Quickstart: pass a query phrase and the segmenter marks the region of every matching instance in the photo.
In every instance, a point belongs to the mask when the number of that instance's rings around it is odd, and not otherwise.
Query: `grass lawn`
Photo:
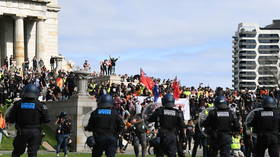
[[[70,157],[91,157],[91,154],[71,154],[71,153],[67,156]],[[38,154],[38,157],[56,157],[56,154],[54,153],[45,153],[47,154],[43,153],[45,154]],[[12,155],[8,154],[3,154],[5,155],[0,155],[0,157],[9,157]],[[25,154],[20,157],[29,157]],[[63,152],[62,154],[61,152],[60,157],[64,157]],[[128,157],[130,156],[125,156]]]
[[[79,153],[71,154],[71,153],[67,156],[70,157],[91,157],[91,154],[89,153],[77,154]],[[38,154],[38,157],[56,157],[56,154],[54,153],[45,153],[47,154],[43,153],[45,154]],[[116,155],[116,157],[134,157],[134,155],[127,155],[120,154]],[[10,155],[6,154],[4,155],[0,155],[0,157],[10,157]],[[63,152],[62,154],[61,152],[60,157],[64,157]],[[26,153],[25,155],[20,156],[22,157],[27,157]],[[150,157],[152,156],[148,156],[146,157]]]
[[[56,143],[55,134],[49,127],[44,125],[43,128],[43,130],[46,134],[44,138],[43,137],[43,141],[47,141],[51,146],[55,147]],[[0,151],[3,150],[11,150],[13,149],[13,145],[12,145],[14,138],[6,138],[4,135],[3,138],[2,143],[0,147]],[[40,149],[43,150],[42,146]]]

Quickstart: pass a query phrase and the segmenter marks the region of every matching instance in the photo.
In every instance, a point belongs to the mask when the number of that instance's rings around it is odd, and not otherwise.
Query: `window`
[[[272,37],[277,38],[278,37],[279,39],[279,35],[277,34],[259,34],[259,38],[274,38]]]

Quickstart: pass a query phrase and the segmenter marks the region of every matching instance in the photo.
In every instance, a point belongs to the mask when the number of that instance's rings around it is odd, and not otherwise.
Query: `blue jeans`
[[[56,153],[59,153],[61,148],[63,148],[64,154],[65,154],[69,153],[67,151],[67,145],[69,137],[70,137],[69,134],[58,134],[57,137],[57,142]]]

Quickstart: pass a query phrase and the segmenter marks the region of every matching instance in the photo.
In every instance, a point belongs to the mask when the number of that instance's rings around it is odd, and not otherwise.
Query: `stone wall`
[[[74,151],[81,152],[87,151],[89,150],[84,147],[85,146],[86,136],[84,135],[83,126],[84,128],[83,123],[84,115],[89,112],[92,112],[97,106],[96,100],[93,97],[89,96],[72,96],[68,101],[48,102],[46,103],[49,109],[49,112],[51,119],[50,127],[54,130],[56,130],[55,121],[57,120],[56,116],[60,114],[60,112],[67,112],[69,116],[72,120],[73,130],[72,128],[73,133],[72,133],[71,137],[73,141]]]

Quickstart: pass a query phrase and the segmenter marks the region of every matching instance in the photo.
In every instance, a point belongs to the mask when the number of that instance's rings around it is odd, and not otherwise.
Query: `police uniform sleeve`
[[[178,111],[178,127],[182,129],[185,128],[184,117],[183,112],[182,111]]]
[[[206,127],[207,128],[211,127],[212,123],[213,120],[212,120],[214,116],[214,112],[212,111],[210,111],[209,114],[205,120],[205,121],[202,122],[202,126]]]
[[[184,128],[186,128],[186,126],[184,122],[184,115],[182,111],[178,111],[178,125],[180,133],[180,138],[181,136],[184,140],[186,138],[186,134],[185,133]]]
[[[231,112],[232,116],[232,121],[233,131],[235,132],[239,132],[241,128],[240,124],[237,117],[234,113]]]
[[[8,110],[8,112],[5,118],[6,118],[6,122],[9,123],[16,123],[16,117],[18,108],[19,102],[15,102],[15,103],[11,108],[9,112]]]
[[[258,122],[257,118],[258,120],[257,116],[258,118],[258,112],[255,112],[254,115],[253,119],[252,120],[252,121],[247,124],[249,128],[250,127],[256,127]]]
[[[49,123],[50,122],[50,118],[48,113],[48,109],[46,105],[47,104],[41,103],[40,102],[40,107],[39,107],[41,114],[41,122],[45,123]]]
[[[148,117],[147,121],[150,122],[157,122],[157,119],[159,115],[159,110],[161,109],[156,109],[155,112],[153,112],[151,116]]]
[[[94,112],[92,112],[89,119],[88,124],[85,128],[86,131],[93,131],[94,127],[93,128],[94,120]]]

